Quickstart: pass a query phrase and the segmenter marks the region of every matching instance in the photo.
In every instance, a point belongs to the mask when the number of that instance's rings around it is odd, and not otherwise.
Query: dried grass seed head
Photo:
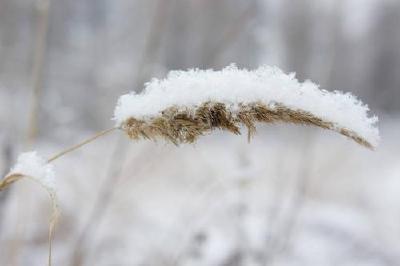
[[[226,130],[235,134],[240,134],[241,125],[247,126],[249,139],[254,135],[257,123],[274,123],[281,122],[315,126],[335,131],[352,139],[358,143],[369,148],[377,146],[379,139],[379,132],[376,126],[377,116],[369,116],[369,108],[351,94],[336,91],[330,92],[319,89],[317,85],[309,81],[302,83],[297,80],[293,74],[285,74],[279,68],[263,66],[255,70],[238,69],[234,64],[219,71],[194,69],[186,71],[171,71],[166,79],[161,80],[155,79],[146,84],[144,91],[139,94],[132,93],[121,96],[115,109],[114,118],[118,127],[122,128],[132,139],[142,138],[155,140],[162,138],[177,144],[195,142],[197,138],[215,129]]]

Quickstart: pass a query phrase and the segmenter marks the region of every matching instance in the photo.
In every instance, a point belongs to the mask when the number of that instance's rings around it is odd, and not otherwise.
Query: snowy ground
[[[286,265],[398,265],[400,261],[400,159],[399,120],[383,117],[380,127],[383,141],[378,149],[372,152],[334,133],[295,126],[262,126],[253,141],[248,145],[246,136],[239,137],[218,133],[203,138],[195,145],[188,145],[178,148],[163,143],[131,142],[119,133],[105,138],[55,163],[60,201],[61,219],[57,228],[54,246],[54,265]],[[9,193],[2,213],[0,237],[0,265],[44,265],[47,254],[47,230],[50,206],[46,193],[31,181],[22,181]],[[51,154],[65,146],[43,141],[36,146],[45,154]],[[86,132],[73,137],[78,140],[92,133]]]

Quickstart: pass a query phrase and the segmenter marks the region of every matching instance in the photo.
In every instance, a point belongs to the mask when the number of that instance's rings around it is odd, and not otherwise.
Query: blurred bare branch
[[[206,68],[215,66],[220,58],[223,54],[224,50],[228,49],[235,41],[244,32],[246,32],[246,28],[249,26],[250,22],[254,20],[256,14],[257,8],[257,1],[252,0],[241,14],[239,17],[234,20],[232,24],[228,25],[226,31],[222,34],[221,38],[214,47],[207,51],[203,51],[204,55],[202,58],[201,66]]]
[[[31,106],[29,124],[27,136],[27,142],[29,146],[34,142],[37,136],[38,132],[38,119],[40,103],[41,93],[43,85],[43,74],[45,58],[45,54],[47,46],[47,35],[49,24],[49,18],[50,0],[37,0],[36,6],[38,17],[37,31],[34,54],[32,76],[32,91]]]
[[[121,177],[122,170],[128,151],[124,136],[119,136],[110,160],[110,164],[95,200],[93,207],[89,215],[72,248],[71,266],[77,266],[84,265],[84,264],[88,250],[87,249],[91,236],[96,233],[98,227],[107,211],[112,199],[114,192],[118,186],[118,182]]]
[[[172,9],[175,2],[175,0],[157,0],[156,6],[150,27],[149,32],[147,36],[143,52],[141,54],[141,58],[137,65],[137,72],[135,76],[135,81],[134,90],[139,91],[143,83],[148,79],[149,79],[153,71],[153,67],[154,61],[158,55],[158,50],[161,44],[162,37],[163,37],[170,13],[170,9]]]
[[[13,151],[13,146],[11,140],[7,138],[2,146],[3,167],[2,173],[0,177],[1,178],[5,177],[10,170],[11,167],[13,162],[13,156],[14,158]],[[8,195],[9,195],[11,190],[5,190],[0,193],[0,217],[4,217],[4,214],[3,214],[5,206],[7,201]],[[0,233],[1,231],[3,219],[0,219]]]
[[[294,185],[294,194],[292,197],[289,211],[280,219],[276,219],[280,223],[277,231],[271,232],[272,236],[267,245],[267,254],[263,256],[265,265],[273,265],[276,257],[280,256],[286,252],[298,221],[298,218],[303,207],[306,202],[306,195],[309,184],[312,171],[315,153],[314,149],[315,143],[315,135],[311,133],[307,133],[302,145],[302,155],[300,158],[298,175],[296,178],[296,182]],[[274,203],[279,205],[279,202]],[[284,199],[281,198],[280,201]]]
[[[117,188],[118,180],[121,176],[123,164],[128,154],[128,147],[124,141],[124,136],[120,136],[115,146],[114,152],[110,160],[110,164],[104,180],[94,203],[94,206],[90,215],[77,239],[73,249],[71,262],[73,266],[78,266],[83,265],[85,258],[86,245],[91,234],[97,230],[97,226],[102,220],[109,205],[111,202],[113,193]],[[174,0],[158,0],[148,36],[147,37],[144,50],[140,62],[137,67],[138,71],[135,80],[136,84],[134,88],[137,89],[151,74],[152,70],[150,67],[157,55],[157,51],[160,45],[164,30],[169,14],[169,9],[174,2]]]

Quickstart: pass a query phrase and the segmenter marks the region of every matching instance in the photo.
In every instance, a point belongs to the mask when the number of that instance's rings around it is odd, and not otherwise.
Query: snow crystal
[[[339,128],[343,128],[355,132],[374,146],[379,143],[379,131],[375,125],[379,119],[375,116],[368,116],[369,108],[350,93],[345,93],[338,91],[331,92],[320,89],[318,85],[310,81],[299,82],[296,78],[294,73],[287,74],[276,67],[262,66],[255,70],[239,69],[233,64],[219,71],[193,69],[186,71],[171,71],[165,79],[154,79],[145,84],[144,92],[138,94],[132,93],[121,96],[115,109],[114,118],[118,126],[131,117],[142,119],[150,118],[156,116],[163,110],[171,106],[194,107],[206,102],[211,101],[224,103],[233,110],[241,103],[248,103],[261,102],[269,106],[273,106],[277,103],[294,110],[300,110],[312,113],[315,116],[332,123]]]
[[[38,155],[34,150],[33,152],[29,152],[21,154],[18,158],[17,163],[11,170],[8,176],[16,174],[20,174],[28,177],[36,181],[44,187],[50,194],[55,194],[56,190],[55,179],[55,173],[53,167],[53,165],[49,164],[46,160]]]

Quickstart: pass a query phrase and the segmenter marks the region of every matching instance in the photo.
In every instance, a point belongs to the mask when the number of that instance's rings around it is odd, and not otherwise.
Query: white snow
[[[134,117],[140,119],[150,118],[158,115],[160,111],[172,106],[185,107],[194,107],[208,101],[223,102],[234,110],[238,103],[250,103],[260,101],[271,107],[278,103],[294,110],[301,110],[309,112],[322,119],[333,123],[338,127],[351,130],[375,146],[379,143],[379,131],[375,124],[379,119],[375,116],[368,116],[369,108],[350,93],[345,93],[338,91],[331,92],[320,89],[318,85],[308,80],[303,83],[297,80],[294,73],[287,74],[276,67],[262,66],[255,70],[239,69],[233,64],[219,71],[192,69],[185,71],[171,71],[165,79],[154,79],[145,84],[144,90],[141,94],[130,93],[120,97],[114,112],[114,119],[117,125],[121,125],[127,118]]]
[[[28,177],[34,180],[44,187],[50,194],[55,195],[56,193],[55,173],[54,170],[53,165],[49,164],[45,159],[38,155],[36,151],[29,152],[23,153],[18,157],[17,163],[11,170],[8,176],[15,174],[20,174]]]

